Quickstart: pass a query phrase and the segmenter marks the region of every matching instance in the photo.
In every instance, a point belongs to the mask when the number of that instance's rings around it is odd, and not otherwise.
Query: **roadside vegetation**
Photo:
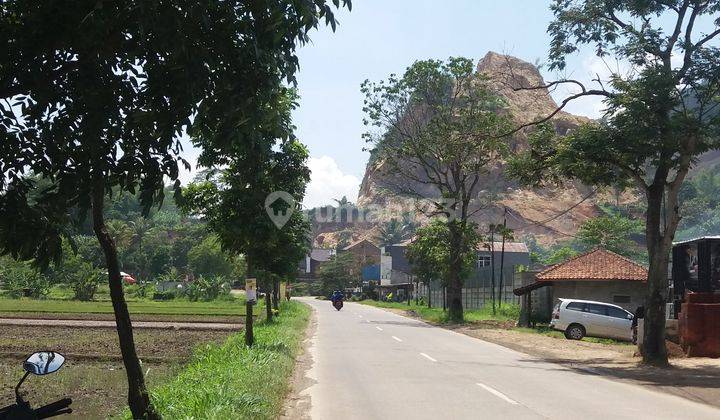
[[[254,333],[257,342],[253,347],[246,347],[241,334],[234,334],[221,344],[209,344],[195,352],[191,362],[174,379],[152,391],[153,402],[163,418],[192,418],[215,419],[235,418],[270,419],[277,418],[281,412],[283,401],[289,389],[289,379],[293,371],[294,357],[298,354],[310,317],[310,308],[302,303],[292,301],[280,303],[280,315],[271,320],[256,324]]]
[[[449,316],[448,312],[438,307],[429,308],[422,304],[418,305],[413,300],[409,304],[405,302],[395,302],[368,300],[358,302],[370,306],[408,311],[412,315],[420,318],[431,323],[444,324],[453,322]],[[516,322],[519,315],[520,307],[515,304],[506,304],[498,307],[494,315],[490,306],[486,306],[480,309],[465,309],[464,323],[469,324],[487,321],[491,321],[498,323]]]

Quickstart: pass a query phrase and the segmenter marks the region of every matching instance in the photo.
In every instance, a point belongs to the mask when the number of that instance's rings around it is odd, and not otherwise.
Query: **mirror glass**
[[[23,366],[24,370],[36,375],[44,375],[52,373],[58,370],[64,364],[65,358],[62,354],[45,350],[44,352],[37,352],[33,354],[24,362]]]

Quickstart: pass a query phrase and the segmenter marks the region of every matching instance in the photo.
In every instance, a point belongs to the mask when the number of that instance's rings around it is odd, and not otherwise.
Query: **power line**
[[[560,217],[566,214],[586,201],[591,197],[597,193],[597,187],[578,202],[559,213],[542,221],[537,221],[524,217],[518,213],[518,215],[513,214],[514,210],[505,207],[505,212],[511,215],[517,220],[522,222],[527,221],[532,222],[515,229],[523,229],[530,226],[536,225],[540,226],[567,237],[578,238],[577,236],[560,231],[546,224],[547,223]]]

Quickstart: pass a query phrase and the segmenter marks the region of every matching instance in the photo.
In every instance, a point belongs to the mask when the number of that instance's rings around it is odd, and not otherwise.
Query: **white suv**
[[[563,331],[568,339],[580,340],[585,336],[590,336],[632,341],[632,324],[633,314],[618,306],[606,303],[573,299],[558,299],[561,301],[554,308],[550,325],[555,329]]]

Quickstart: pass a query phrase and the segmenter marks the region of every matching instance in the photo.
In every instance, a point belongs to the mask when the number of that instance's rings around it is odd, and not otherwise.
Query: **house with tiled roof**
[[[645,267],[625,257],[602,248],[597,248],[590,251],[548,268],[535,275],[534,282],[514,290],[515,295],[526,295],[534,290],[547,287],[551,290],[549,294],[554,304],[561,298],[571,298],[612,303],[631,311],[643,304],[645,294],[648,271]]]

